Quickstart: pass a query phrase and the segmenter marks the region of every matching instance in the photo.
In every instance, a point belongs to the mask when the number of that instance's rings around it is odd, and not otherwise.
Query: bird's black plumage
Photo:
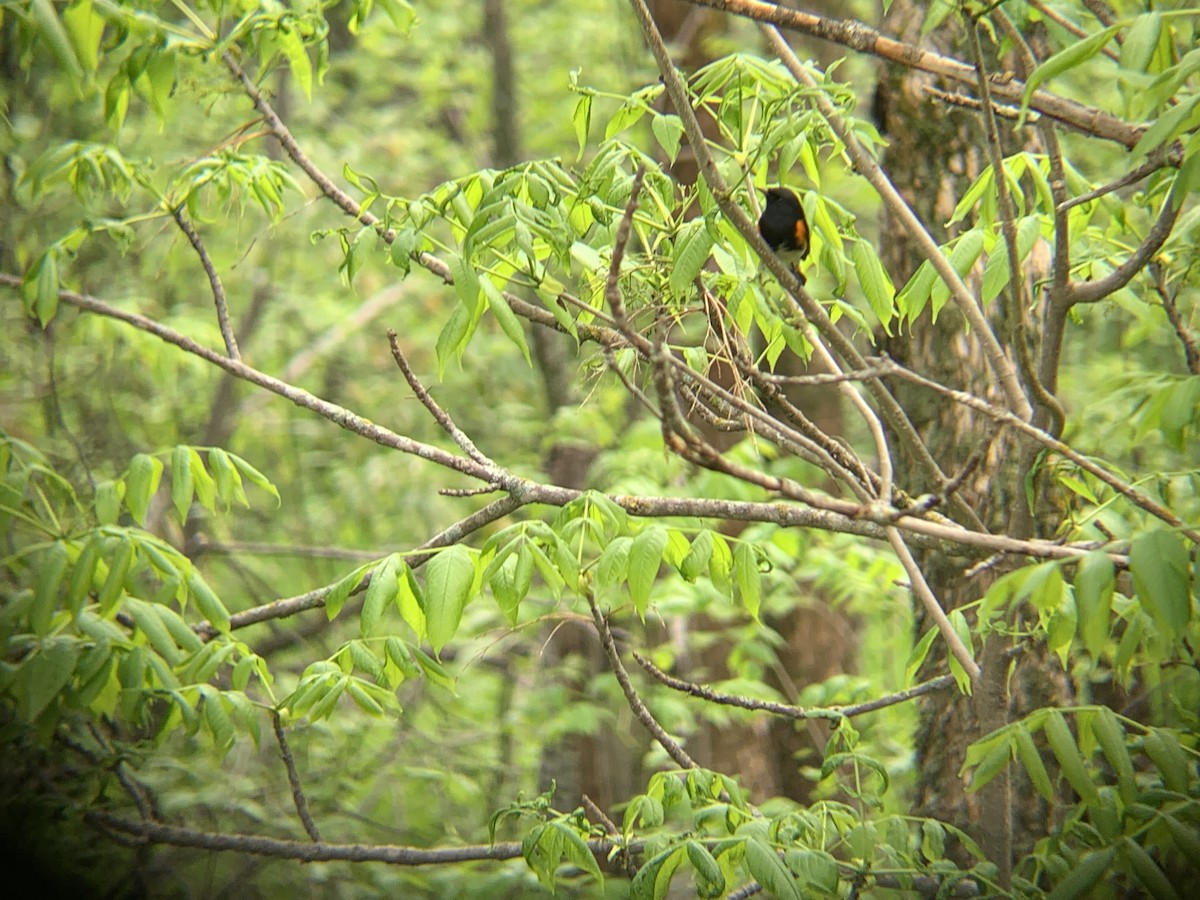
[[[760,234],[773,251],[782,255],[788,252],[802,260],[807,257],[809,250],[809,229],[799,195],[791,188],[777,187],[767,190],[765,206],[758,224]]]

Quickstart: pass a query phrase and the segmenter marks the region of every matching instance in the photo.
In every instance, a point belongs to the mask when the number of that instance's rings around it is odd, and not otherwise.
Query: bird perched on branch
[[[809,229],[799,194],[791,188],[775,187],[767,190],[765,206],[758,223],[760,234],[773,251],[789,264],[802,286],[807,281],[799,268],[799,263],[807,257],[809,252]]]

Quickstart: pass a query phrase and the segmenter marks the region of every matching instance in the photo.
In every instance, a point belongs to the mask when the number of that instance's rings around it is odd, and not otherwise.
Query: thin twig
[[[309,811],[307,802],[285,733],[279,712],[271,709],[271,717],[275,735],[287,773],[296,810],[306,832],[315,843],[322,843],[319,830]]]
[[[1175,294],[1171,293],[1167,286],[1163,267],[1157,263],[1151,263],[1149,268],[1154,280],[1156,291],[1159,295],[1165,312],[1183,347],[1187,366],[1190,373],[1194,375],[1200,375],[1200,347],[1195,336],[1184,321],[1177,306]]]
[[[417,398],[441,427],[469,457],[484,466],[495,466],[496,464],[479,450],[467,434],[461,430],[446,411],[437,403],[412,370],[400,347],[397,332],[389,327],[387,335],[393,357],[407,382]]]
[[[1066,296],[1069,304],[1088,303],[1100,301],[1123,287],[1137,275],[1160,249],[1170,235],[1183,204],[1183,198],[1178,195],[1180,181],[1177,177],[1167,195],[1157,218],[1143,241],[1124,263],[1102,278],[1091,281],[1071,283]]]
[[[982,672],[968,649],[956,632],[945,611],[929,586],[915,559],[896,528],[888,528],[889,541],[908,575],[913,592],[921,602],[926,612],[934,622],[953,655],[974,683],[978,680]]]
[[[411,568],[418,568],[431,558],[434,550],[460,542],[472,533],[516,510],[526,502],[513,495],[507,495],[456,522],[411,551],[406,561]],[[230,615],[230,629],[235,630],[265,621],[288,617],[312,609],[321,608],[337,583],[318,588],[301,595],[277,600]],[[207,621],[193,627],[200,637],[208,641],[218,634]],[[352,593],[356,594],[365,591],[370,584],[370,572]]]
[[[589,590],[587,597],[595,624],[606,656],[629,705],[635,716],[651,734],[673,760],[682,768],[689,769],[700,767],[653,717],[637,693],[622,662],[606,617],[601,613],[593,594]]]
[[[1050,434],[1014,416],[1009,412],[970,394],[947,387],[920,375],[893,362],[894,368],[890,374],[950,397],[957,402],[1014,427],[1074,463],[1129,499],[1145,511],[1179,529],[1194,542],[1200,544],[1200,531],[1187,527],[1184,522],[1168,509],[1140,492]]]
[[[311,862],[323,861],[376,862],[408,866],[450,864],[470,861],[515,859],[522,857],[522,844],[516,841],[448,848],[419,848],[391,845],[317,843],[278,839],[265,836],[209,832],[152,822],[132,820],[98,809],[85,812],[85,818],[93,823],[156,843],[218,851],[231,851],[256,856]],[[591,839],[586,843],[593,853],[603,859],[617,845],[608,839]],[[626,849],[631,852],[640,852],[644,842],[634,841]]]
[[[982,108],[982,103],[977,97],[956,92],[945,91],[932,85],[923,85],[922,89],[930,96],[947,104],[977,111]],[[1015,121],[1021,117],[1021,111],[1019,107],[1001,104],[993,104],[994,111],[997,116]],[[1026,121],[1031,124],[1039,122],[1043,118],[1035,113],[1031,113],[1026,116]]]
[[[219,328],[226,347],[227,355],[231,359],[240,361],[241,357],[232,325],[230,321],[226,297],[221,280],[200,236],[185,215],[182,203],[171,208],[172,215],[198,255],[209,281],[216,309]]]
[[[989,159],[992,167],[1001,217],[1001,229],[1007,251],[1009,267],[1009,318],[1013,326],[1012,347],[1025,383],[1036,401],[1046,409],[1054,422],[1053,431],[1060,434],[1065,418],[1065,411],[1057,398],[1047,390],[1040,380],[1032,358],[1029,342],[1029,314],[1016,231],[1016,214],[1005,169],[1000,139],[982,46],[979,36],[980,27],[978,19],[970,19],[967,28],[978,76],[978,90],[982,101],[981,110]]]
[[[637,208],[639,197],[645,177],[645,168],[640,164],[635,173],[628,200],[616,234],[606,285],[605,295],[617,327],[623,333],[627,333],[629,329],[619,282],[621,266],[630,236],[632,221]]]
[[[1085,193],[1069,199],[1056,206],[1056,211],[1065,212],[1074,207],[1097,199],[1140,181],[1162,168],[1166,167],[1164,160],[1164,155],[1161,150],[1151,154],[1145,162],[1116,179]]]
[[[632,655],[647,673],[668,687],[706,701],[756,711],[761,711],[787,718],[799,720],[810,719],[824,719],[834,721],[859,715],[901,703],[929,693],[953,686],[955,682],[952,675],[944,675],[919,684],[911,688],[859,704],[837,707],[801,707],[721,692],[706,686],[674,677],[664,672],[646,657],[634,651]]]

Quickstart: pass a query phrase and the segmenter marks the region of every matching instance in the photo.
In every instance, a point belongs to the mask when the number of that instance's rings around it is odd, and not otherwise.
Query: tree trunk
[[[1007,882],[1013,858],[1030,850],[1052,825],[1049,806],[1014,773],[1011,786],[1007,772],[978,793],[969,793],[960,773],[969,743],[1036,707],[1058,704],[1069,691],[1067,678],[1054,659],[1023,653],[1010,682],[1007,640],[994,634],[985,648],[975,650],[984,672],[973,698],[947,692],[930,694],[923,700],[916,742],[918,781],[914,812],[952,822],[977,838]],[[884,67],[878,83],[874,106],[877,127],[890,143],[881,160],[892,181],[940,242],[954,236],[938,229],[950,219],[955,201],[988,164],[981,122],[976,113],[947,107],[924,91],[930,77],[901,67]],[[997,435],[989,419],[909,384],[894,383],[892,387],[946,475],[952,479],[975,453],[982,458],[959,492],[988,528],[997,532],[1027,534],[1037,526],[1027,508],[1023,462],[1029,458],[1010,428]],[[947,304],[933,323],[927,309],[911,332],[883,339],[884,350],[898,361],[943,384],[1003,403],[998,386],[992,383],[977,341],[956,309]],[[947,610],[978,600],[1002,570],[995,567],[973,576],[967,561],[928,551],[918,559],[932,590]],[[902,228],[884,216],[881,255],[897,286],[905,284],[922,259]],[[917,43],[924,12],[922,4],[899,0],[891,6],[883,31]],[[919,490],[928,489],[913,468],[902,463],[897,480]],[[949,45],[963,37],[949,25],[930,36],[933,44]],[[944,671],[945,659],[933,653],[926,663],[928,674]],[[918,607],[918,636],[930,627]],[[988,312],[998,318],[1004,307],[998,300]]]

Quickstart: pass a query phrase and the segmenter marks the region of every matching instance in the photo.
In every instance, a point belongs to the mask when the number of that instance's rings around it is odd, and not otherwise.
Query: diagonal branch
[[[219,327],[229,358],[240,361],[241,357],[232,325],[229,317],[227,301],[222,282],[199,234],[184,214],[182,203],[171,209],[172,216],[197,253],[209,281],[216,309]]]
[[[287,773],[292,793],[293,801],[306,832],[315,843],[321,843],[321,835],[309,811],[307,801],[300,782],[299,775],[294,762],[278,710],[271,710],[271,715],[273,727]]]
[[[761,711],[791,719],[826,719],[834,721],[863,714],[911,700],[917,697],[954,686],[955,680],[951,674],[943,675],[901,691],[858,704],[825,708],[796,706],[725,693],[706,686],[674,677],[664,672],[648,659],[635,651],[633,655],[636,661],[653,677],[668,687],[709,702],[757,711]]]
[[[454,422],[452,418],[432,397],[413,371],[400,347],[396,330],[388,328],[387,333],[392,354],[403,375],[417,398],[426,408],[435,420],[467,455],[481,465],[495,467],[495,463],[478,449],[469,436]]]
[[[1179,181],[1177,177],[1163,203],[1158,217],[1142,242],[1128,259],[1105,277],[1092,281],[1070,284],[1064,296],[1067,305],[1100,301],[1128,284],[1147,264],[1169,237],[1183,204],[1183,198],[1178,196]]]
[[[602,646],[630,707],[636,717],[670,756],[681,768],[688,769],[699,768],[697,764],[654,718],[638,695],[622,662],[606,617],[601,612],[597,604],[593,593],[589,591],[587,597],[595,625],[600,637]]]

